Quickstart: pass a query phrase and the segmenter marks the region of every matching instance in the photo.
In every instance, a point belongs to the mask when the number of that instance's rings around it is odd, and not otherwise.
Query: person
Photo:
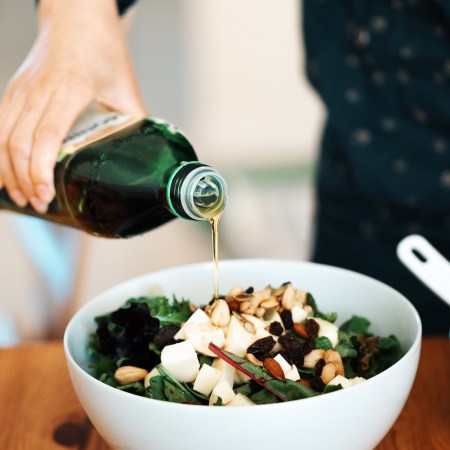
[[[445,257],[450,258],[450,3],[438,0],[389,0],[374,2],[356,0],[344,1],[313,0],[303,2],[303,25],[307,58],[307,73],[310,81],[325,103],[328,113],[322,142],[317,174],[317,204],[314,261],[343,267],[366,274],[384,282],[400,291],[415,305],[421,317],[425,334],[449,334],[450,308],[412,275],[399,261],[396,255],[396,248],[401,239],[411,234],[423,234]]]
[[[325,103],[328,113],[317,169],[317,205],[315,243],[312,260],[347,268],[370,275],[396,288],[413,302],[421,315],[425,334],[449,333],[449,310],[440,300],[418,282],[397,260],[394,249],[401,238],[411,233],[422,233],[446,255],[450,258],[450,104],[448,84],[450,77],[449,40],[450,6],[441,0],[385,0],[381,2],[305,0],[303,4],[303,24],[307,60],[306,69],[310,81]],[[60,143],[78,114],[94,99],[121,111],[139,114],[146,111],[132,69],[120,19],[136,1],[84,0],[63,3],[56,0],[39,0],[39,33],[33,49],[9,85],[0,108],[0,183],[19,206],[28,202],[38,211],[44,211],[54,195],[52,171]]]
[[[0,106],[0,187],[6,189],[10,198],[21,208],[29,203],[37,212],[44,213],[55,194],[53,182],[53,169],[61,143],[77,117],[91,103],[95,101],[117,111],[139,116],[145,115],[147,111],[140,93],[132,66],[124,32],[127,22],[127,10],[133,2],[119,1],[117,5],[114,0],[82,0],[63,2],[56,0],[41,0],[38,5],[38,35],[30,52],[9,83]]]

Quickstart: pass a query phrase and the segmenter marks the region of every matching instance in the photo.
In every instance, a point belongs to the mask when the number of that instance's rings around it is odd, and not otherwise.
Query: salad
[[[236,286],[225,296],[213,300],[203,307],[196,307],[187,300],[169,299],[162,295],[133,298],[128,299],[121,308],[96,318],[96,331],[91,334],[89,342],[90,368],[97,379],[115,388],[149,398],[181,403],[217,406],[241,406],[274,403],[306,398],[348,388],[378,374],[398,361],[403,355],[398,339],[393,335],[381,337],[369,333],[370,320],[354,315],[339,327],[335,323],[338,314],[320,312],[313,296],[287,282],[276,288],[268,286],[261,290]]]

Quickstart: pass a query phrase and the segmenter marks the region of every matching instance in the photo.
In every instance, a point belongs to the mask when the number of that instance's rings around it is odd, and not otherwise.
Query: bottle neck
[[[208,166],[196,161],[184,163],[177,167],[171,176],[167,185],[166,192],[169,207],[173,214],[184,219],[195,220],[209,220],[221,214],[225,207],[228,196],[228,187],[224,178],[215,170]]]

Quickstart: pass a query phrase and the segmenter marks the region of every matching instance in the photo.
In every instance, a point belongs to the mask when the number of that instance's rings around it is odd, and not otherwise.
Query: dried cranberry
[[[293,325],[292,312],[289,310],[284,309],[280,314],[283,324],[285,329],[288,330],[292,329]]]
[[[247,352],[252,354],[258,359],[262,361],[266,358],[270,356],[270,353],[276,343],[272,336],[267,336],[256,341],[248,347]]]
[[[281,336],[283,333],[283,328],[280,322],[276,321],[275,321],[271,323],[269,327],[269,332],[274,335],[277,336]]]
[[[319,324],[313,319],[308,319],[305,325],[306,328],[308,333],[309,338],[314,339],[318,336],[319,326]]]

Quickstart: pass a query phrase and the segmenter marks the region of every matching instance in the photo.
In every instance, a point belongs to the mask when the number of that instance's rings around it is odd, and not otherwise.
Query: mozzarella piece
[[[282,355],[279,354],[275,356],[274,360],[276,360],[280,365],[285,375],[286,375],[286,373],[290,371],[292,367],[285,359]]]
[[[183,328],[186,340],[191,342],[197,352],[201,353],[208,356],[216,356],[208,347],[211,342],[221,348],[225,342],[225,336],[222,329],[213,325],[212,323],[201,323],[199,324],[186,324]]]
[[[224,347],[227,350],[239,356],[244,357],[247,352],[247,348],[253,343],[254,339],[254,335],[248,332],[242,325],[239,319],[232,315],[229,323],[226,337]]]
[[[209,395],[218,381],[221,375],[221,371],[207,364],[203,364],[194,382],[193,389],[205,395]]]
[[[225,380],[232,388],[236,375],[236,369],[224,360],[220,358],[215,358],[212,363],[212,367],[220,371],[221,373],[219,380]]]
[[[144,387],[146,388],[150,385],[150,381],[153,377],[161,375],[159,373],[159,372],[155,366],[145,377],[144,380]]]
[[[186,339],[185,333],[184,332],[184,328],[186,325],[201,324],[211,323],[210,317],[201,309],[199,308],[194,311],[194,312],[183,325],[177,333],[175,334],[174,339],[178,340],[182,340]]]
[[[190,341],[184,341],[182,342],[165,346],[161,353],[161,364],[175,379],[181,382],[189,382],[194,381],[199,372],[199,368],[200,366],[196,352],[194,347]]]
[[[299,380],[301,378],[298,371],[297,367],[294,365],[292,365],[290,370],[285,374],[285,378],[290,380],[295,381]]]
[[[209,404],[212,405],[216,403],[220,396],[223,406],[230,402],[234,398],[236,394],[234,392],[232,388],[227,381],[221,379],[214,387],[211,394]]]
[[[330,322],[323,319],[314,317],[313,320],[315,320],[319,325],[318,337],[324,336],[327,337],[330,341],[333,347],[334,348],[338,343],[338,327],[334,324]]]
[[[248,406],[255,405],[254,401],[253,403],[246,395],[239,393],[235,395],[235,396],[232,400],[225,405],[226,406]]]
[[[286,361],[284,357],[279,354],[277,355],[276,355],[274,359],[279,363],[284,373],[286,379],[293,380],[291,381],[296,381],[300,379],[300,376],[298,371],[295,365],[291,365]]]
[[[260,319],[253,315],[242,313],[241,312],[241,316],[246,320],[251,323],[252,323],[255,328],[256,331],[260,329],[262,329],[266,328],[267,324],[266,322]]]
[[[307,317],[308,313],[302,307],[298,305],[294,305],[291,310],[292,318],[293,322],[296,323],[300,323],[304,321]]]

